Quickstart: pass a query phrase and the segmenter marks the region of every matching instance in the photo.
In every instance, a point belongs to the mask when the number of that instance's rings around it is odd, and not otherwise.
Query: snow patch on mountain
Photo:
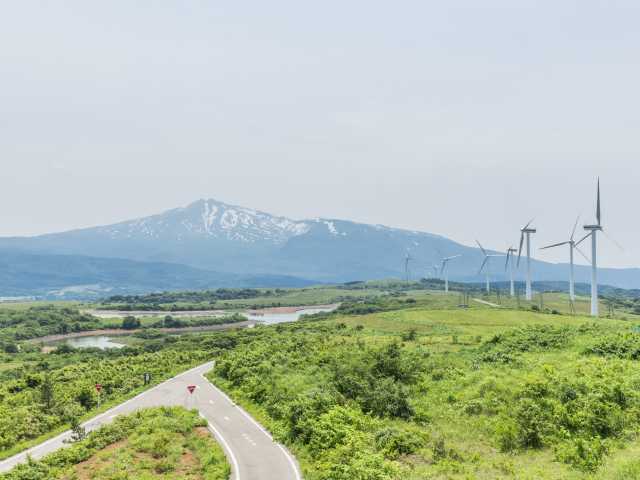
[[[181,241],[189,237],[209,237],[249,243],[266,242],[274,244],[283,244],[292,237],[303,235],[310,230],[310,225],[303,221],[296,221],[247,208],[229,205],[213,200],[200,200],[186,207],[170,210],[158,215],[98,228],[103,233],[114,239],[121,238],[158,238]]]
[[[326,226],[330,234],[334,236],[347,236],[347,232],[339,232],[336,226],[334,221],[328,220],[324,220],[318,219],[318,221],[324,223]]]

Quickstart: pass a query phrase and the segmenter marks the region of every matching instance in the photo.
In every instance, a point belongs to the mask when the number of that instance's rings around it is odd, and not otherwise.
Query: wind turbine
[[[575,302],[575,286],[574,263],[574,251],[578,251],[588,262],[590,261],[582,251],[577,246],[592,234],[588,234],[580,240],[576,242],[574,239],[580,217],[578,217],[575,223],[571,234],[569,240],[542,247],[541,250],[549,249],[561,246],[568,245],[569,247],[570,270],[569,293],[571,301]]]
[[[404,261],[404,266],[406,282],[409,283],[409,274],[410,276],[409,267],[409,263],[412,259],[408,251],[407,250]]]
[[[531,272],[531,249],[530,236],[538,231],[534,228],[529,227],[533,221],[532,218],[521,230],[520,243],[519,245],[517,267],[519,267],[522,252],[523,244],[526,237],[527,261],[526,284],[526,300],[531,301],[532,299]]]
[[[438,267],[437,265],[433,265],[432,268],[434,272],[434,278],[439,278],[438,275]]]
[[[505,271],[509,268],[510,280],[510,296],[515,296],[514,272],[513,263],[513,257],[518,250],[512,247],[507,248],[506,256]]]
[[[431,278],[436,279],[438,278],[438,274],[439,270],[438,266],[434,264],[430,264],[428,267],[429,270],[432,270],[431,277]]]
[[[484,259],[479,271],[479,274],[481,274],[483,270],[488,263],[491,258],[497,257],[501,257],[504,255],[494,254],[488,254],[486,250],[483,247],[477,239],[476,242],[480,248],[484,256]],[[490,293],[490,280],[488,268],[485,272],[486,278],[486,289],[487,293]]]
[[[591,285],[591,315],[595,317],[599,316],[597,273],[597,231],[604,231],[601,222],[601,212],[600,189],[600,181],[598,176],[597,185],[596,216],[597,224],[588,225],[584,225],[584,230],[589,232],[585,238],[591,237],[592,250],[591,259],[592,266]]]
[[[455,256],[446,257],[442,259],[441,270],[441,275],[445,274],[444,275],[445,285],[445,292],[448,293],[449,291],[448,275],[448,271],[446,267],[448,266],[448,262],[456,258],[458,258],[462,256],[463,255],[453,255]]]

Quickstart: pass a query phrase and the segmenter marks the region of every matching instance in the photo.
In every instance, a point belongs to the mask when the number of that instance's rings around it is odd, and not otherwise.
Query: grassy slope
[[[83,421],[179,373],[204,362],[209,357],[202,351],[176,352],[167,348],[158,352],[133,354],[129,356],[111,358],[91,356],[78,352],[67,355],[53,355],[31,354],[30,357],[45,359],[47,369],[41,372],[42,362],[14,362],[17,379],[9,371],[0,385],[0,459],[6,458],[60,433],[69,427],[68,418],[71,412]],[[40,396],[42,380],[46,374],[54,380],[53,407],[48,409],[43,406]],[[98,406],[94,383],[102,383],[102,405]],[[151,385],[143,385],[143,372],[152,373]],[[36,381],[32,388],[25,384],[25,376]],[[20,365],[30,369],[24,376],[20,375]],[[87,398],[82,408],[78,400],[83,395]]]
[[[187,411],[179,407],[150,409],[124,417],[120,417],[112,424],[90,434],[88,438],[77,443],[68,449],[54,453],[31,465],[24,465],[1,477],[7,480],[34,480],[38,479],[57,480],[110,480],[123,479],[136,480],[159,479],[170,480],[187,478],[195,480],[226,480],[229,476],[230,468],[221,449],[214,440],[195,411]]]
[[[255,343],[265,341],[272,346],[259,365],[263,373],[267,367],[273,371],[260,377],[263,383],[272,385],[273,390],[290,397],[317,389],[326,390],[329,384],[326,361],[317,362],[312,356],[320,354],[330,357],[365,346],[377,348],[398,340],[401,335],[415,329],[418,338],[405,342],[405,348],[417,352],[428,352],[427,369],[411,389],[411,402],[421,420],[383,419],[382,424],[409,430],[419,427],[419,432],[429,439],[416,453],[398,458],[402,473],[396,474],[407,480],[431,478],[474,479],[514,478],[531,479],[575,479],[598,478],[622,480],[640,478],[640,465],[633,458],[640,448],[636,435],[637,425],[629,425],[622,437],[615,440],[601,467],[594,473],[578,469],[557,460],[552,447],[526,448],[509,453],[500,451],[496,437],[497,422],[509,417],[511,405],[527,381],[543,377],[595,380],[610,369],[622,378],[637,370],[637,362],[628,360],[592,358],[582,354],[585,347],[593,343],[593,337],[631,329],[631,322],[603,319],[594,328],[591,318],[541,314],[532,312],[471,307],[467,310],[421,308],[339,318],[280,328],[280,336],[265,340],[256,335]],[[572,337],[562,348],[541,348],[518,353],[517,362],[506,364],[478,362],[476,357],[482,347],[493,335],[536,325],[548,325],[568,328]],[[286,422],[277,419],[267,400],[253,394],[251,379],[234,383],[219,377],[215,380],[223,384],[237,399],[286,439]],[[289,440],[301,460],[308,479],[324,478],[322,462],[309,453],[309,445]],[[291,360],[292,351],[285,352],[274,346],[291,339],[310,339],[314,334],[323,340],[310,340],[311,350],[301,346],[303,361]],[[486,403],[496,402],[495,412],[469,413],[466,407],[476,401],[487,409]],[[457,303],[458,296],[454,293],[447,298],[436,297],[438,306]],[[343,324],[348,328],[333,330],[330,334],[318,333],[318,327]],[[439,441],[446,445],[444,458],[435,458]]]
[[[472,459],[472,468],[455,467],[449,472],[447,466],[441,467],[425,464],[416,466],[410,478],[415,480],[427,475],[445,478],[463,478],[472,472],[474,478],[510,478],[515,474],[518,478],[563,479],[590,477],[553,460],[553,456],[550,450],[529,450],[523,454],[515,455],[499,453],[491,437],[493,419],[489,417],[461,415],[459,408],[476,397],[483,385],[495,384],[500,389],[516,389],[522,378],[537,374],[549,367],[571,374],[583,359],[579,353],[590,341],[586,336],[576,340],[570,348],[557,351],[527,353],[518,367],[489,364],[461,377],[446,378],[416,398],[417,407],[430,412],[431,424],[427,429],[432,436],[440,436],[465,458]],[[591,318],[549,315],[511,310],[470,309],[465,311],[440,310],[436,311],[412,310],[382,313],[361,318],[353,317],[336,320],[352,326],[363,324],[374,342],[385,342],[414,327],[422,337],[416,343],[448,357],[450,367],[466,369],[465,353],[493,335],[517,328],[534,325],[579,326],[591,322]],[[605,328],[615,330],[628,328],[625,322],[605,319]],[[599,471],[597,478],[614,478],[619,465]],[[640,448],[640,443],[634,443],[631,448]],[[441,407],[433,410],[434,403]],[[448,399],[451,394],[455,400]]]

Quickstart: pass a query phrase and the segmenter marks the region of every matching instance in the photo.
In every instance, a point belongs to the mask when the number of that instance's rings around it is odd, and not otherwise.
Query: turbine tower
[[[570,246],[569,247],[570,276],[569,285],[569,293],[571,301],[575,302],[575,285],[574,262],[574,252],[578,251],[589,263],[590,261],[582,251],[578,247],[578,245],[591,235],[589,233],[579,241],[575,241],[574,239],[579,220],[579,216],[575,223],[571,234],[569,240],[542,247],[541,250],[544,250],[566,245]]]
[[[404,263],[405,278],[407,283],[409,283],[410,276],[409,267],[409,263],[412,259],[408,251],[407,251],[405,256]]]
[[[447,257],[442,259],[441,268],[441,275],[444,275],[445,285],[445,292],[448,293],[449,291],[448,272],[447,268],[448,264],[448,262],[454,259],[461,257],[463,255],[455,255],[453,256]]]
[[[526,300],[531,301],[532,299],[531,272],[531,245],[530,236],[538,231],[534,228],[530,227],[533,220],[532,218],[521,230],[520,243],[519,247],[518,256],[517,267],[519,267],[522,252],[523,244],[526,237],[527,261],[526,284]]]
[[[510,295],[511,297],[515,296],[514,270],[513,263],[513,257],[518,250],[510,246],[507,251],[506,255],[505,272],[508,268],[510,279]]]
[[[490,258],[498,257],[502,257],[504,255],[494,254],[489,254],[483,247],[477,239],[476,242],[484,255],[484,259],[479,271],[480,275],[485,267],[489,262]],[[490,293],[490,280],[488,268],[485,270],[486,282],[486,289],[487,293]]]
[[[584,225],[584,229],[589,232],[585,238],[591,237],[592,250],[591,261],[592,265],[591,286],[591,315],[595,317],[599,316],[597,273],[597,231],[604,231],[601,222],[600,182],[598,177],[597,184],[596,215],[596,224]]]

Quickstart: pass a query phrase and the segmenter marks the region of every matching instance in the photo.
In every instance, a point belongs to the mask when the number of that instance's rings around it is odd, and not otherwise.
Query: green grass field
[[[634,322],[474,306],[467,309],[454,308],[458,296],[417,292],[417,302],[436,299],[439,308],[421,306],[360,316],[337,316],[322,320],[259,330],[240,347],[222,356],[214,379],[286,441],[298,455],[308,480],[381,479],[401,478],[405,480],[438,479],[640,479],[640,461],[636,460],[639,449],[640,406],[638,362],[625,353],[596,355],[585,353],[596,344],[605,344],[619,334],[630,335]],[[402,355],[385,360],[415,371],[406,382],[378,375],[375,361],[390,345],[400,342]],[[369,464],[352,453],[352,449],[366,453]],[[393,447],[385,446],[380,438],[389,438]]]
[[[134,339],[131,363],[144,351],[192,351],[203,360],[215,359],[217,366],[211,377],[294,451],[308,480],[536,479],[549,480],[640,480],[640,372],[639,318],[626,312],[615,312],[614,318],[596,318],[568,313],[568,297],[561,293],[543,294],[543,305],[494,296],[472,295],[463,309],[461,294],[407,287],[402,289],[373,288],[348,290],[323,287],[278,293],[292,304],[328,303],[339,298],[344,302],[338,312],[311,317],[295,323],[173,338]],[[6,379],[5,412],[19,404],[45,430],[41,395],[44,371],[54,378],[65,373],[76,358],[89,373],[104,371],[107,356],[119,356],[119,352],[99,354],[79,351],[59,356],[25,351],[0,355],[0,374]],[[121,463],[109,463],[106,452],[90,460],[107,472],[136,458],[131,445],[123,446]],[[56,396],[61,405],[74,405],[80,397],[69,380]],[[7,422],[6,435],[16,430],[14,423]],[[498,308],[473,299],[502,304]],[[37,430],[25,437],[35,442]],[[259,298],[238,302],[272,300]]]

